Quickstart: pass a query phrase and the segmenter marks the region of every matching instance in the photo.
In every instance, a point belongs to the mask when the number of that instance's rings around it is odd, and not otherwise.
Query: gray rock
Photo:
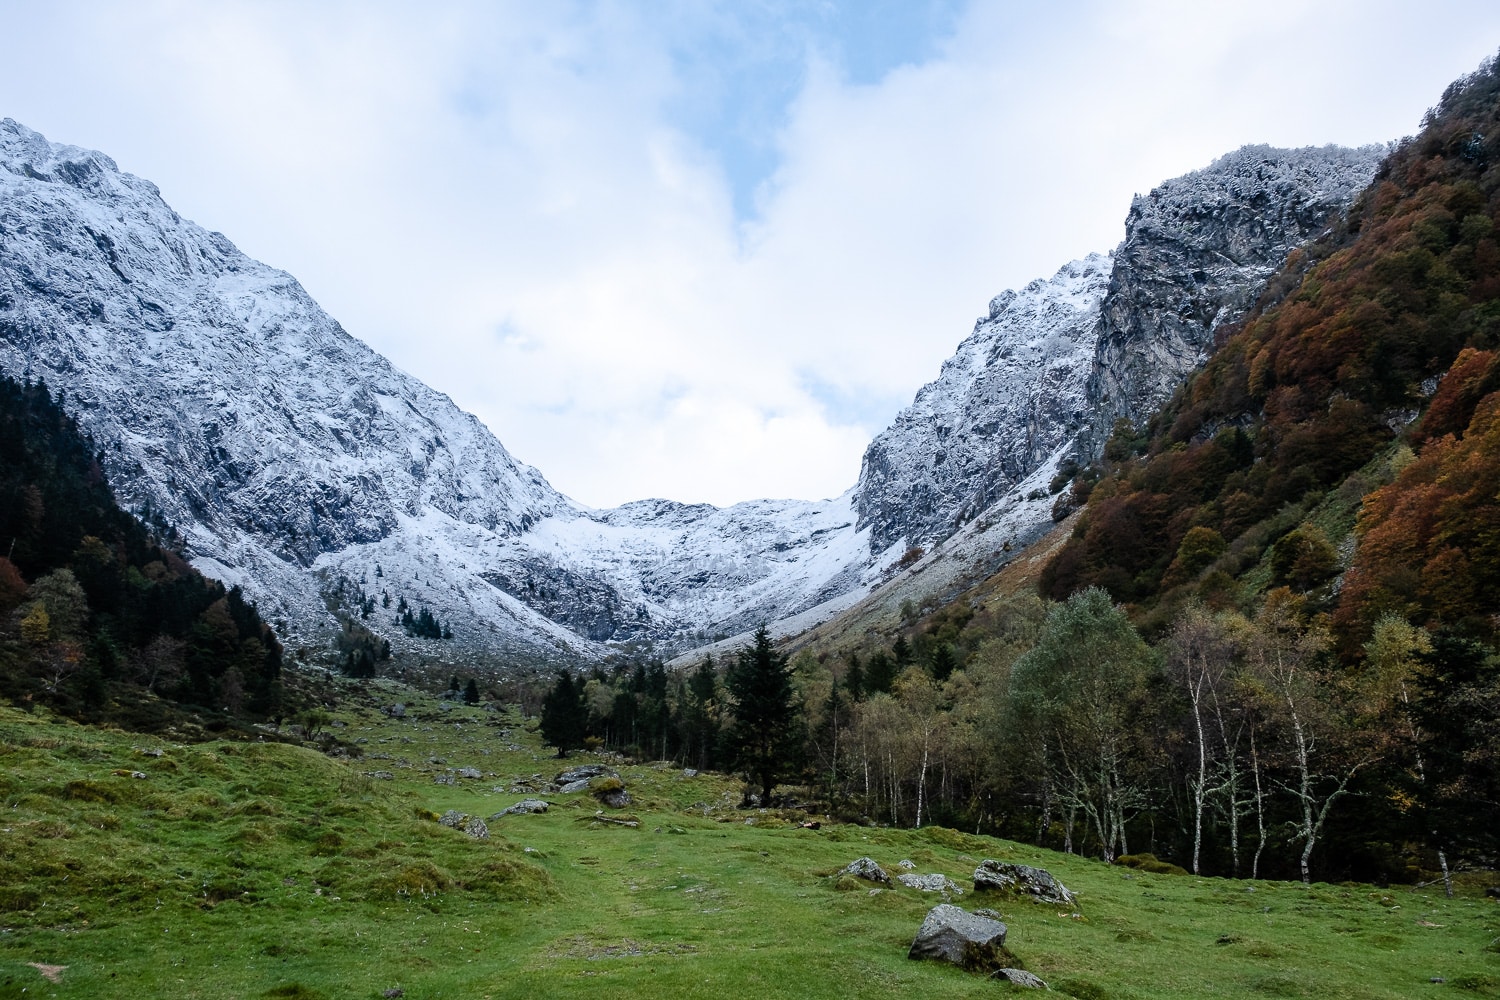
[[[897,876],[897,880],[905,886],[927,892],[942,892],[961,896],[963,889],[945,875],[939,874],[920,875],[909,873],[904,873]]]
[[[878,863],[866,856],[858,859],[851,863],[838,874],[843,875],[850,875],[886,886],[891,885],[891,879]]]
[[[441,816],[438,821],[441,825],[456,829],[461,828],[468,819],[468,815],[455,810],[450,809]]]
[[[405,717],[406,713],[406,706],[402,703],[394,703],[385,710],[389,716],[396,719],[401,719]]]
[[[368,772],[368,777],[378,780],[394,780],[394,774],[389,771],[378,770],[376,771]]]
[[[489,835],[487,825],[483,820],[476,816],[468,819],[463,826],[463,832],[473,839],[487,839]]]
[[[450,773],[442,773],[434,776],[434,784],[451,786],[456,784],[456,779],[454,775]]]
[[[581,779],[563,784],[557,786],[557,792],[565,794],[575,793],[588,790],[591,779]]]
[[[697,776],[699,772],[695,769],[691,768],[684,768],[682,772],[683,777],[688,778],[692,778]]]
[[[915,863],[908,859],[903,859],[897,863],[897,867],[898,867],[906,871],[913,871],[917,867]]]
[[[600,797],[600,801],[604,804],[613,808],[622,808],[632,802],[631,797],[626,789],[621,788],[610,792]]]
[[[1133,202],[1126,220],[1126,238],[1117,250],[1109,288],[1101,307],[1097,351],[1087,387],[1092,426],[1081,436],[1085,458],[1098,457],[1116,419],[1124,417],[1139,425],[1166,401],[1184,378],[1204,361],[1218,331],[1244,315],[1270,277],[1282,267],[1289,252],[1317,237],[1369,182],[1385,152],[1382,147],[1281,149],[1249,145],[1219,158],[1207,168],[1167,181]]]
[[[909,958],[945,961],[963,968],[978,971],[1004,967],[1008,956],[1004,948],[1007,926],[999,921],[969,913],[959,907],[946,903],[935,906],[926,916],[909,950]]]
[[[1049,988],[1045,982],[1035,975],[1025,970],[1012,968],[1002,968],[991,974],[990,979],[1006,981],[1022,987],[1045,989]]]
[[[585,783],[597,777],[605,776],[619,778],[619,773],[605,765],[582,765],[564,770],[555,777],[554,782],[560,786],[567,786],[581,781]]]
[[[1028,896],[1037,902],[1064,905],[1076,904],[1076,897],[1044,869],[990,859],[983,859],[974,872],[974,891],[1008,892]]]
[[[504,816],[525,814],[544,813],[550,808],[549,803],[540,799],[528,798],[522,800],[507,808],[496,813],[489,817],[492,821]]]
[[[463,767],[458,769],[456,773],[459,778],[476,779],[482,778],[482,772],[477,769],[469,767]]]

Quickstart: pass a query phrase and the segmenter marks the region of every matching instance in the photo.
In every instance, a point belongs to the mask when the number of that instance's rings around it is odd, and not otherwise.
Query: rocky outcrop
[[[1262,145],[1243,147],[1200,170],[1169,181],[1133,201],[1126,222],[1126,238],[1114,255],[1114,268],[1102,306],[1087,394],[1092,419],[1081,448],[1087,458],[1098,456],[1116,420],[1124,418],[1138,424],[1165,403],[1179,384],[1206,359],[1218,330],[1242,316],[1254,302],[1268,278],[1282,267],[1289,253],[1321,234],[1368,184],[1386,151],[1384,147],[1278,149]]]
[[[1074,906],[1077,898],[1045,869],[984,858],[974,872],[973,883],[976,892],[999,892],[1010,893],[1031,898],[1035,902]]]
[[[1064,447],[1083,463],[1098,456],[1117,418],[1139,422],[1156,409],[1205,358],[1216,331],[1248,309],[1288,253],[1321,233],[1369,181],[1384,149],[1330,147],[1289,150],[1254,145],[1229,154],[1202,170],[1166,182],[1131,205],[1124,240],[1111,256],[1093,255],[1065,266],[1052,277],[997,296],[942,371],[866,450],[854,501],[860,527],[869,529],[874,550],[902,544],[929,547],[981,513],[994,518],[1009,491]]]
[[[1095,327],[1111,271],[1111,258],[1096,254],[1064,266],[1051,278],[996,296],[970,335],[943,365],[939,378],[919,391],[912,405],[870,444],[864,456],[855,498],[860,527],[870,527],[872,547],[878,551],[895,544],[928,545],[945,536],[996,501],[1082,428],[1090,418],[1085,397],[1086,380],[1095,350]]]

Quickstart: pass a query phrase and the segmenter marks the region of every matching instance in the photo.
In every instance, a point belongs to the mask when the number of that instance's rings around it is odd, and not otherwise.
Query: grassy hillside
[[[614,996],[988,996],[1011,988],[904,956],[912,935],[936,896],[907,889],[873,892],[830,876],[866,853],[892,871],[903,858],[965,884],[979,858],[998,857],[1046,867],[1081,895],[1077,911],[963,894],[955,903],[1001,909],[1017,956],[1058,990],[1077,997],[1379,997],[1500,995],[1499,904],[1470,884],[1453,901],[1429,890],[1238,881],[1149,873],[944,829],[798,828],[799,814],[735,810],[741,789],[727,779],[654,765],[619,766],[635,803],[607,816],[640,821],[635,828],[602,821],[589,794],[551,795],[551,812],[494,819],[483,841],[435,822],[450,808],[485,818],[523,797],[521,781],[550,778],[560,767],[516,715],[452,706],[379,682],[368,692],[339,681],[324,694],[339,705],[315,745],[211,742],[187,745],[0,707],[0,787],[6,807],[0,841],[0,996],[311,997],[407,997]],[[389,719],[378,707],[401,699],[407,718]],[[483,775],[438,783],[461,766]]]

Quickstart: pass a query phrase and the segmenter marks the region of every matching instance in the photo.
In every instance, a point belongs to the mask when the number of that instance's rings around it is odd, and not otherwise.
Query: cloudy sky
[[[1500,48],[1500,3],[1344,0],[1022,2],[786,0],[587,2],[1,2],[0,112],[59,141],[105,150],[127,170],[155,181],[178,212],[228,236],[249,254],[293,273],[348,330],[482,418],[512,451],[577,500],[600,507],[653,495],[722,504],[758,497],[827,498],[853,485],[864,446],[938,369],[994,295],[1119,241],[1131,196],[1249,142],[1289,146],[1383,142],[1413,133],[1446,84]]]

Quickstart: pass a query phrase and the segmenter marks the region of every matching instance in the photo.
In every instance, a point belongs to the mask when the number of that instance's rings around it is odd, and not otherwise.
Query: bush
[[[1177,865],[1161,861],[1149,852],[1130,855],[1121,855],[1116,860],[1117,864],[1137,870],[1155,874],[1188,875],[1187,870]]]

